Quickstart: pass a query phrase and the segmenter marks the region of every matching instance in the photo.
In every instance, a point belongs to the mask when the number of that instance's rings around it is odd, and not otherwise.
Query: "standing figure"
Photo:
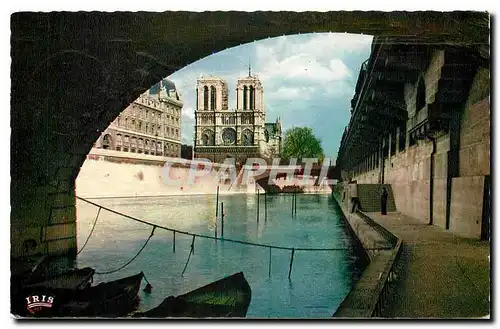
[[[360,207],[360,201],[358,195],[358,191],[357,184],[356,182],[352,182],[349,184],[350,188],[351,208],[351,213],[355,213]]]
[[[387,207],[388,193],[385,187],[384,186],[381,196],[381,213],[382,215],[386,215],[387,213]]]

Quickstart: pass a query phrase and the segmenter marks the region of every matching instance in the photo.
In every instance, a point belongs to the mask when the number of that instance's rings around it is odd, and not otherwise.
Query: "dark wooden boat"
[[[24,287],[19,296],[23,303],[21,310],[17,315],[23,316],[58,317],[114,317],[125,316],[131,312],[138,306],[139,300],[138,294],[144,274],[142,273],[113,281],[101,283],[95,286],[78,289],[53,288],[42,285],[36,285],[28,287]],[[53,302],[50,308],[44,309],[33,314],[26,312],[27,305],[24,299],[29,296],[43,296],[52,297]]]
[[[62,273],[49,276],[31,276],[26,279],[21,284],[26,288],[43,287],[57,289],[81,289],[89,287],[93,280],[93,276],[95,272],[95,270],[89,267],[87,267],[80,269],[71,269],[67,271]]]
[[[71,291],[90,287],[94,276],[95,270],[91,268],[88,267],[80,269],[66,269],[59,272],[49,274],[43,273],[31,272],[24,276],[11,276],[11,313],[22,316],[27,315],[26,302],[26,298],[33,296],[50,296],[53,290],[64,289]]]
[[[118,317],[127,315],[137,307],[139,300],[138,294],[144,275],[142,271],[141,273],[131,276],[113,281],[102,283],[89,288],[77,291],[76,295],[67,302],[61,305],[59,313],[64,316],[107,317]]]
[[[209,284],[180,296],[175,297],[171,296],[167,297],[159,306],[145,312],[135,313],[133,317],[161,318],[172,317],[189,317],[193,318],[208,317],[245,317],[251,300],[251,289],[242,272],[240,272]]]

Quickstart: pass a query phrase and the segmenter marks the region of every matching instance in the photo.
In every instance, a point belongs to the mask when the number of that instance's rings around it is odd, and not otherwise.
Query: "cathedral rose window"
[[[229,145],[231,145],[235,143],[236,137],[236,133],[234,129],[228,128],[223,131],[222,137],[224,144]]]

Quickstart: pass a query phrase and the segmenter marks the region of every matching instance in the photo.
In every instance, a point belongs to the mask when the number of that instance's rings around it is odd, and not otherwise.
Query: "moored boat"
[[[251,289],[242,272],[239,272],[182,295],[176,297],[170,296],[165,299],[161,304],[154,308],[145,312],[134,313],[133,317],[159,318],[174,317],[200,318],[201,317],[245,317],[251,300]]]
[[[116,317],[125,316],[134,310],[139,302],[139,298],[138,294],[144,274],[142,272],[138,274],[109,282],[104,282],[94,286],[78,289],[53,288],[43,285],[37,285],[29,287],[25,287],[21,292],[19,299],[23,302],[23,306],[17,314],[21,316],[54,317]],[[44,304],[45,308],[32,309],[34,297],[38,300],[50,300],[50,305]]]
[[[72,269],[62,273],[56,275],[50,276],[32,276],[22,282],[23,287],[26,288],[42,287],[57,289],[81,289],[89,287],[93,280],[93,276],[95,272],[95,270],[89,267],[78,269]]]
[[[101,283],[95,286],[83,290],[77,291],[76,295],[67,302],[62,304],[60,308],[60,314],[63,316],[106,317],[117,317],[124,316],[131,312],[139,304],[139,298],[138,294],[144,274],[141,272],[135,275],[113,281]]]

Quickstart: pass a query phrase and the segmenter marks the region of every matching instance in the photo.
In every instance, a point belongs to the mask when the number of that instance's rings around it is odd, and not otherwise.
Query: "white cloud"
[[[334,95],[338,92],[329,90],[333,88],[338,90],[341,84],[336,83],[352,79],[353,75],[342,59],[354,52],[366,51],[370,47],[371,36],[344,34],[321,33],[317,34],[286,36],[268,40],[256,45],[256,62],[258,66],[257,71],[262,72],[259,76],[263,82],[266,89],[266,93],[269,97],[279,99],[280,95],[274,97],[272,93],[280,91],[283,85],[291,88],[295,86],[315,86],[319,95]]]
[[[268,98],[275,100],[291,100],[298,99],[307,100],[311,99],[316,90],[314,87],[281,87],[273,92]]]
[[[195,116],[194,112],[194,108],[186,106],[183,106],[182,111],[181,113],[183,117],[188,118],[186,119],[194,120]]]

